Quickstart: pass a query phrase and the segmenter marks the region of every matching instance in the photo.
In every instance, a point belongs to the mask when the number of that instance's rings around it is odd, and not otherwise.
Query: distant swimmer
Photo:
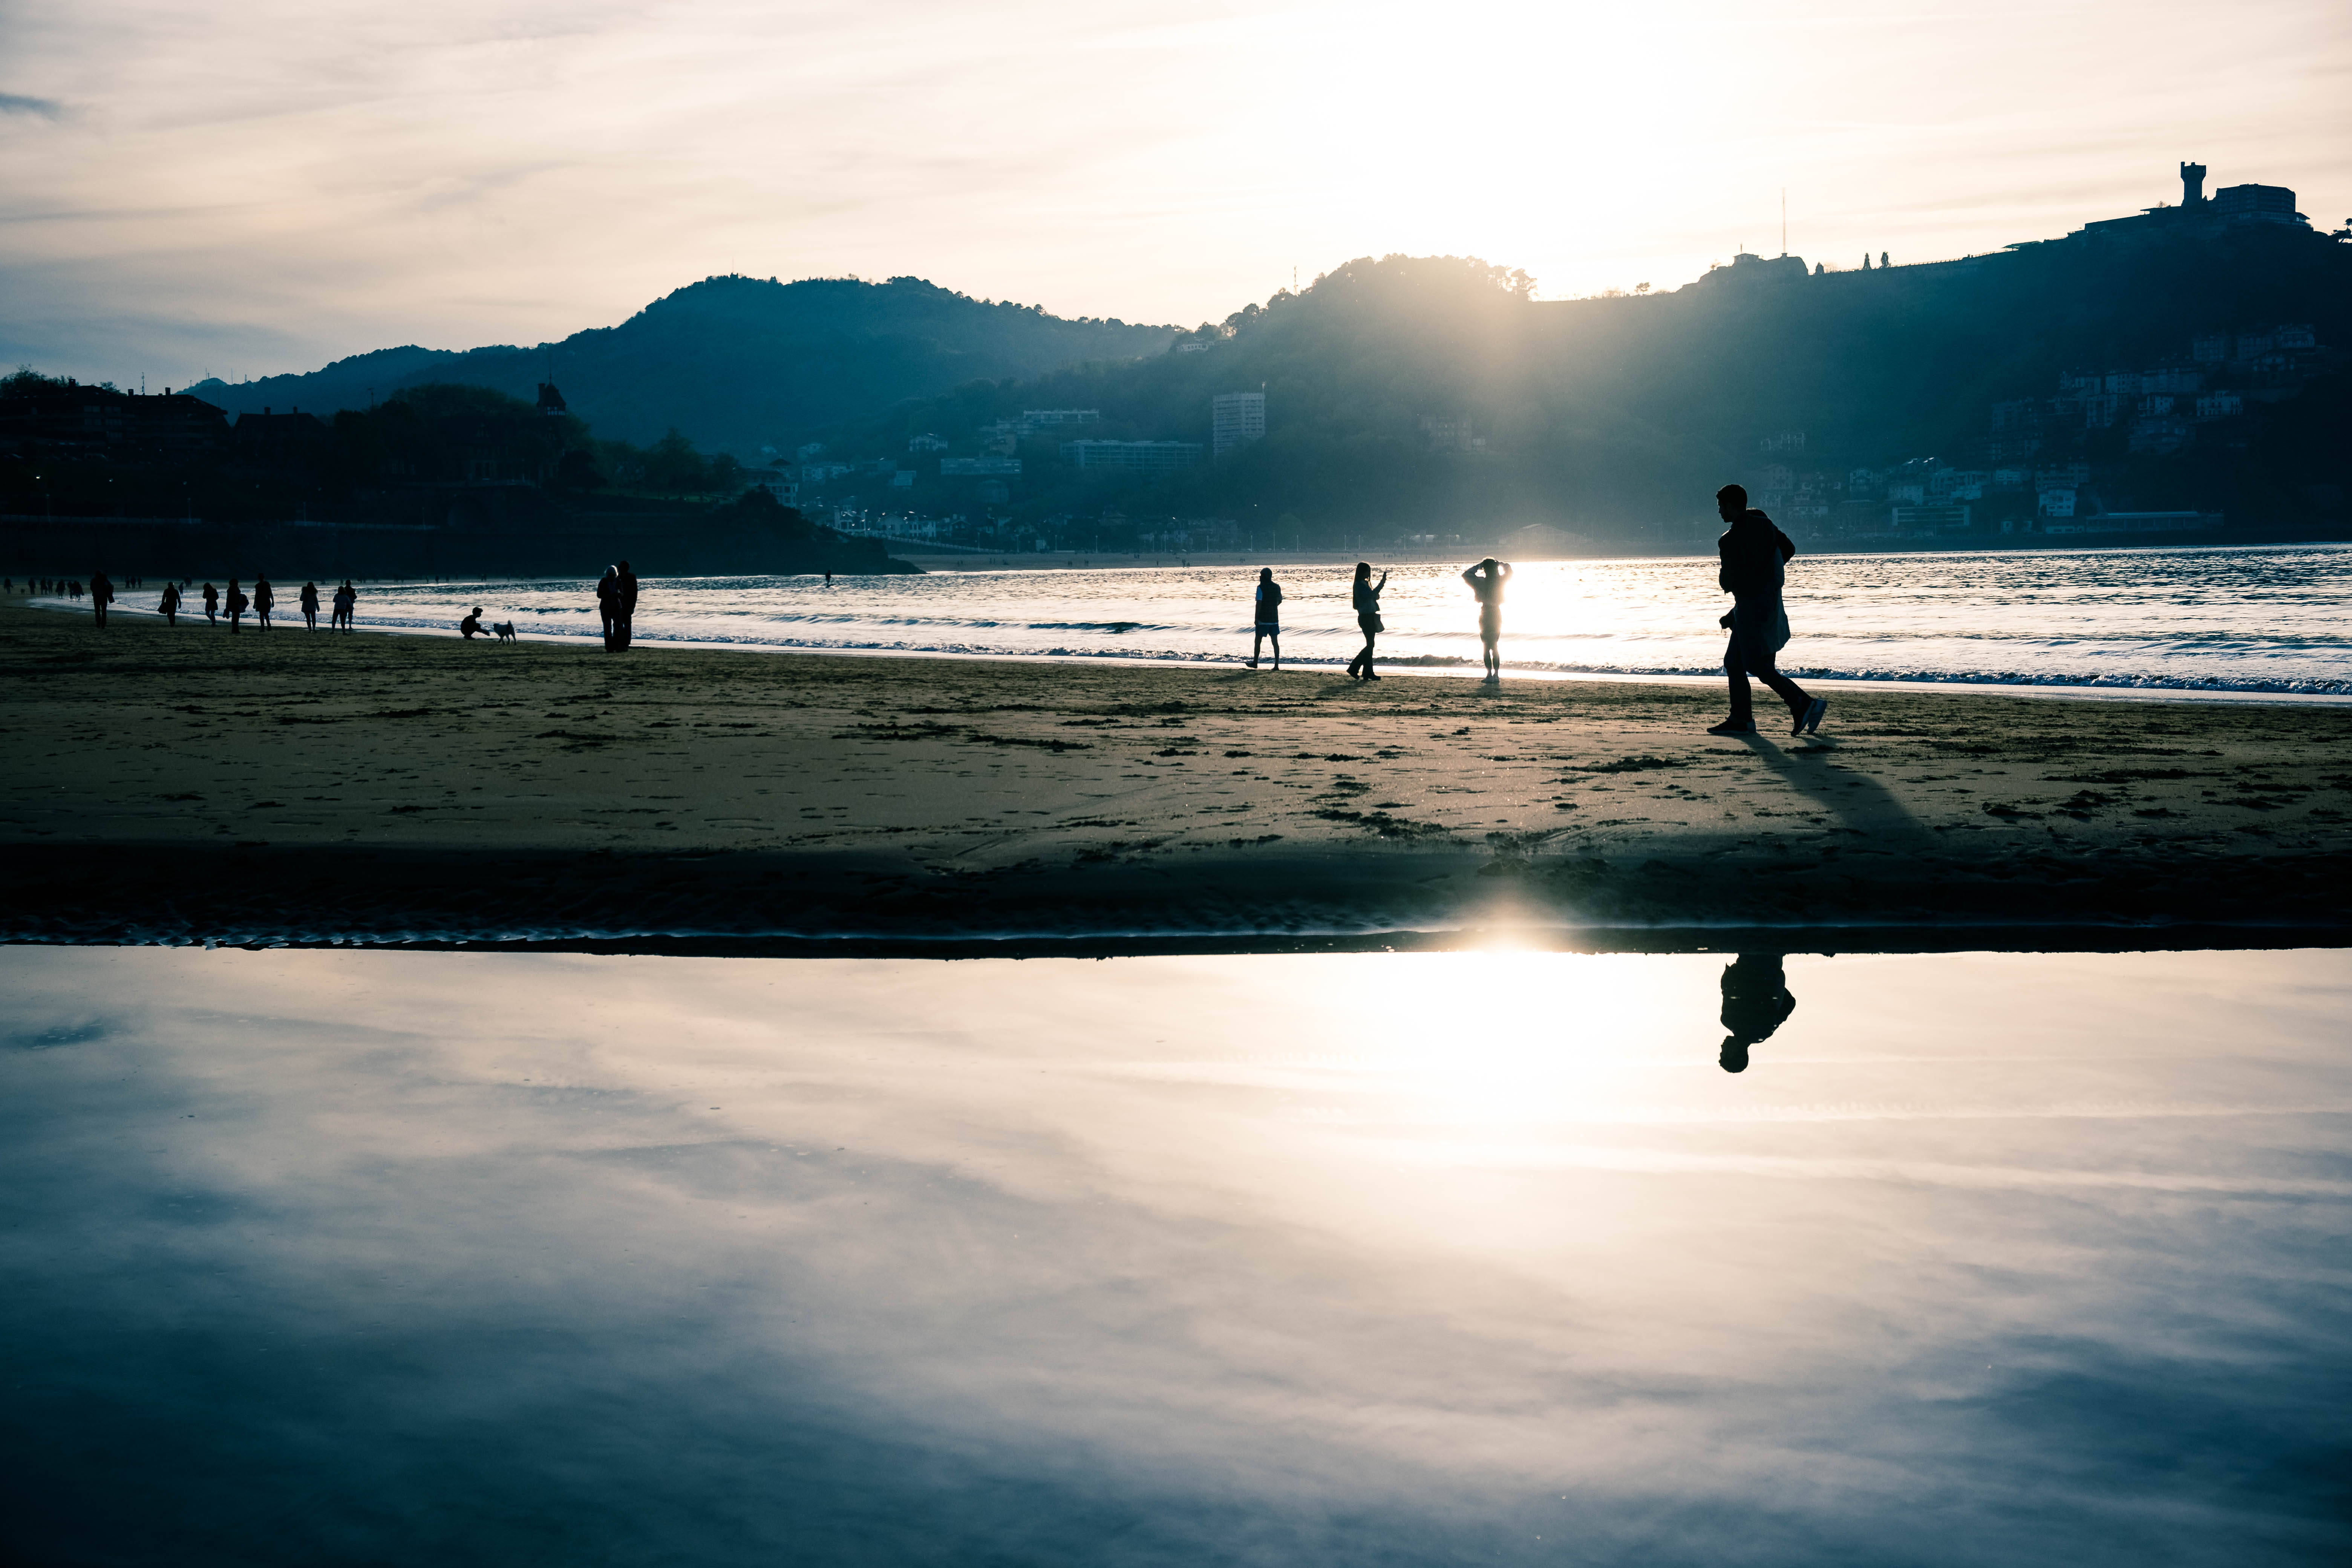
[[[1270,568],[1262,568],[1255,594],[1255,631],[1252,652],[1246,668],[1256,668],[1259,663],[1259,649],[1264,643],[1271,641],[1273,647],[1272,669],[1278,671],[1280,667],[1280,626],[1279,608],[1283,599],[1283,590],[1274,578]]]
[[[109,607],[115,597],[113,585],[103,572],[93,574],[89,586],[90,595],[97,626],[103,628],[107,624]]]
[[[1512,566],[1489,556],[1461,574],[1473,592],[1479,605],[1479,626],[1487,680],[1499,682],[1501,668],[1498,647],[1502,626],[1502,612],[1505,586],[1513,573]]]
[[[176,583],[167,581],[158,605],[159,612],[163,615],[168,626],[175,626],[177,615],[182,600],[181,589]]]
[[[202,598],[208,625],[216,625],[219,602],[219,594],[213,584],[207,582],[202,586]]]
[[[1740,953],[1720,977],[1722,1026],[1727,1031],[1719,1051],[1719,1064],[1726,1072],[1739,1073],[1749,1065],[1748,1047],[1769,1038],[1793,1012],[1797,1002],[1785,984],[1782,954],[1777,953]]]
[[[1777,668],[1777,654],[1790,638],[1783,602],[1786,562],[1796,554],[1796,547],[1763,511],[1748,508],[1745,488],[1732,483],[1717,492],[1719,516],[1729,525],[1719,538],[1719,588],[1734,595],[1734,608],[1717,622],[1730,631],[1724,661],[1729,683],[1730,716],[1707,732],[1720,734],[1751,732],[1755,730],[1748,675],[1752,673],[1783,700],[1790,710],[1792,736],[1817,731],[1828,703],[1810,696]]]
[[[1372,668],[1376,638],[1385,628],[1380,611],[1380,601],[1389,577],[1384,571],[1377,586],[1370,582],[1371,566],[1367,563],[1360,562],[1356,564],[1352,590],[1352,601],[1359,626],[1365,637],[1364,647],[1346,668],[1351,678],[1370,680],[1381,679]]]
[[[320,607],[320,596],[318,588],[314,581],[306,581],[299,595],[299,605],[304,616],[307,629],[315,632],[317,616]]]

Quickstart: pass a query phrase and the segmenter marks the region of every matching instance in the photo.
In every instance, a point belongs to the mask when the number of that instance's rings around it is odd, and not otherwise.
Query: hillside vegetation
[[[1031,306],[979,300],[909,277],[872,283],[845,279],[791,282],[726,275],[680,288],[615,327],[583,331],[550,345],[484,347],[457,352],[404,346],[347,358],[311,373],[234,384],[209,380],[184,389],[235,414],[298,408],[328,417],[340,409],[364,409],[404,388],[434,383],[480,385],[530,401],[551,373],[572,411],[610,437],[647,444],[676,426],[702,447],[755,461],[761,447],[908,398],[938,394],[972,378],[1030,377],[1073,361],[1121,359],[1157,352],[1170,342],[1174,330],[1108,320],[1065,320]]]
[[[1680,537],[1712,516],[1713,489],[1784,465],[1843,483],[1848,470],[1935,458],[1963,468],[1985,463],[1992,404],[2052,395],[2062,373],[2185,361],[2194,335],[2307,322],[2326,345],[2352,336],[2352,247],[2304,234],[2252,234],[2232,242],[2103,252],[2059,243],[1953,265],[1811,275],[1797,262],[1723,270],[1671,294],[1538,302],[1524,275],[1461,257],[1361,258],[1142,362],[1075,366],[1017,381],[971,384],[835,429],[828,456],[873,460],[893,453],[918,474],[911,492],[853,474],[831,480],[833,498],[916,510],[970,511],[972,489],[939,478],[936,460],[908,454],[911,437],[937,434],[950,456],[982,451],[990,426],[1029,409],[1099,408],[1098,437],[1209,442],[1213,394],[1265,390],[1266,437],[1225,461],[1164,477],[1074,469],[1058,461],[1059,432],[1034,437],[1019,447],[1024,468],[1006,510],[1014,515],[1221,516],[1266,523],[1286,513],[1309,535],[1482,531],[1543,521],[1602,538]],[[2312,382],[2305,397],[2252,406],[2245,419],[2186,451],[2133,454],[2122,427],[2051,433],[2044,451],[2011,461],[2092,461],[2111,473],[2112,500],[2153,506],[2295,508],[2342,476],[2345,392],[2341,376]]]

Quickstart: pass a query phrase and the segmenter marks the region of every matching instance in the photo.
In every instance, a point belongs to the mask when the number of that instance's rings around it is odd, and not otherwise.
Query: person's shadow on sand
[[[1816,805],[1823,813],[1861,827],[1883,848],[1931,843],[1931,836],[1906,805],[1876,779],[1850,769],[1829,769],[1827,757],[1838,749],[1833,737],[1808,737],[1806,744],[1790,751],[1756,732],[1734,737],[1779,774],[1790,787]]]
[[[1794,1011],[1796,1000],[1787,988],[1783,968],[1784,953],[1741,953],[1725,970],[1720,980],[1722,1003],[1720,1018],[1727,1034],[1720,1048],[1719,1064],[1726,1072],[1738,1073],[1748,1068],[1749,1047],[1769,1038]]]

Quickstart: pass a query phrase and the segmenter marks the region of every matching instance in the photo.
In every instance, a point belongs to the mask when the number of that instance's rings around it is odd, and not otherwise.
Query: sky
[[[1997,5],[1863,0],[1229,4],[1223,0],[405,0],[401,5],[252,0],[226,9],[136,0],[0,1],[0,362],[129,385],[294,372],[380,346],[530,343],[614,322],[705,275],[919,277],[978,296],[1143,322],[1214,320],[1360,255],[1464,253],[1531,272],[1544,299],[1685,282],[1742,247],[1764,255],[1790,252],[1843,267],[1883,250],[1901,263],[1985,251],[2179,198],[2178,163],[2206,163],[2209,184],[2287,184],[2322,228],[2352,219],[2352,9],[2335,0]]]

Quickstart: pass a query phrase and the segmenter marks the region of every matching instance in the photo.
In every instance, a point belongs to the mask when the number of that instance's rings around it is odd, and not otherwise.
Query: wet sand
[[[2146,925],[2336,928],[2352,923],[2352,710],[2250,704],[2069,701],[1936,691],[1837,694],[1820,738],[1707,736],[1722,695],[1690,686],[1393,678],[1365,686],[1323,672],[637,649],[630,651],[278,629],[267,635],[123,620],[100,634],[87,619],[0,606],[0,704],[13,758],[0,794],[10,939],[247,941],[1258,935],[1522,924],[1660,931],[1719,926],[1884,927],[1915,931]]]

